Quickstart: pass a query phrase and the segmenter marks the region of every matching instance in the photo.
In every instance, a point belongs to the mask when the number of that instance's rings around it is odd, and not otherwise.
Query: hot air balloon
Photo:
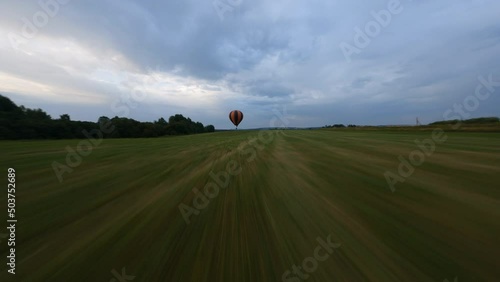
[[[234,110],[229,113],[229,118],[231,121],[236,127],[237,128],[240,123],[243,119],[243,113],[241,111],[237,110]]]

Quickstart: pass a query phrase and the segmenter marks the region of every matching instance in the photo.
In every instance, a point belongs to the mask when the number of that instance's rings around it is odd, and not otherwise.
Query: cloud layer
[[[39,2],[5,1],[0,15],[0,92],[22,105],[46,109],[54,117],[67,112],[74,119],[95,120],[102,115],[112,116],[121,115],[145,121],[180,113],[218,128],[232,128],[226,113],[237,108],[246,114],[241,128],[268,127],[274,109],[288,108],[290,126],[319,126],[336,123],[377,124],[412,124],[417,116],[424,123],[442,119],[445,111],[475,92],[479,76],[493,75],[495,81],[500,81],[500,2],[491,0],[459,1],[412,1],[408,0],[370,1],[235,1],[220,0],[212,1],[93,1],[43,0]],[[359,30],[369,34],[369,26],[392,5],[398,5],[399,13],[391,15],[386,25],[380,24],[373,37],[368,35],[369,43],[358,49]],[[472,112],[472,116],[499,116],[500,88]],[[346,59],[341,44],[357,47],[358,51]]]

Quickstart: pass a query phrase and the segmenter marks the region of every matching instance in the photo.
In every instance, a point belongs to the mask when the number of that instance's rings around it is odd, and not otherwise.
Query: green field
[[[384,176],[387,170],[397,174],[400,154],[406,159],[418,148],[414,141],[432,138],[431,131],[413,132],[345,130],[287,130],[281,131],[236,131],[153,139],[106,139],[59,181],[52,167],[54,161],[65,164],[66,145],[75,149],[81,140],[0,142],[1,163],[6,187],[8,167],[16,169],[16,279],[6,272],[7,238],[1,238],[0,251],[2,259],[0,281],[118,281],[111,270],[136,277],[132,281],[228,281],[306,281],[294,273],[293,265],[302,266],[305,259],[310,273],[302,269],[303,277],[310,281],[451,281],[499,281],[500,271],[500,133],[480,133],[464,132],[446,133],[448,140],[435,146],[435,152],[426,157],[424,162],[392,192]],[[309,259],[321,245],[316,239],[327,241],[329,236],[332,242],[338,243],[331,253],[321,250],[322,261]],[[228,185],[216,191],[217,182],[209,175],[212,170],[223,182],[226,169],[231,172]],[[3,234],[7,213],[7,192],[5,188],[0,195]],[[179,206],[194,209],[193,199],[202,207],[189,217],[187,223]],[[208,183],[213,197],[205,201],[192,188],[202,191]],[[288,269],[291,273],[283,280],[283,275]]]

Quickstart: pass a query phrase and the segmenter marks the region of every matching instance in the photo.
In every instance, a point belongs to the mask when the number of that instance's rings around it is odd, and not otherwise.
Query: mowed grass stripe
[[[60,185],[51,167],[52,161],[64,162],[66,145],[75,147],[79,140],[12,142],[1,142],[2,167],[16,167],[18,183],[18,278],[24,281],[104,281],[112,279],[111,269],[126,267],[127,273],[136,276],[135,281],[280,281],[283,273],[313,254],[318,237],[325,239],[329,235],[342,245],[310,275],[308,281],[437,281],[456,276],[465,281],[494,281],[500,274],[495,262],[500,251],[496,239],[500,233],[500,173],[500,135],[496,133],[447,133],[448,141],[436,146],[436,151],[403,183],[398,183],[396,193],[391,193],[383,175],[386,170],[397,171],[398,155],[406,157],[417,148],[413,140],[431,138],[431,132],[379,132],[314,130],[310,131],[272,131],[274,138],[269,144],[258,143],[263,149],[256,149],[256,160],[249,161],[250,154],[240,154],[239,148],[250,148],[249,138],[258,137],[258,131],[236,131],[168,138],[104,140]],[[200,190],[212,180],[208,173],[224,171],[230,160],[236,161],[242,169],[208,206],[186,224],[178,208],[179,203],[192,204],[194,187]],[[7,281],[5,266],[1,266],[0,280]],[[7,255],[7,248],[2,243],[0,255]],[[6,202],[6,194],[0,194],[0,201]]]
[[[366,192],[359,194],[361,188],[350,182],[359,182],[360,177],[364,178],[369,186],[374,181],[369,177],[365,178],[363,174],[350,166],[350,161],[359,162],[355,157],[352,161],[346,158],[340,161],[335,153],[327,154],[317,149],[325,146],[313,146],[309,149],[308,142],[302,142],[291,151],[302,152],[301,160],[297,160],[305,167],[315,168],[316,173],[300,169],[303,174],[302,178],[307,180],[302,186],[310,187],[308,192],[302,197],[301,202],[306,198],[312,198],[308,206],[317,208],[316,214],[322,214],[328,217],[319,222],[309,220],[310,224],[323,225],[329,226],[336,221],[340,226],[330,226],[330,232],[335,236],[339,237],[343,244],[342,248],[338,250],[339,254],[338,258],[331,261],[331,265],[326,265],[324,271],[318,274],[324,278],[317,281],[323,281],[329,277],[341,277],[347,281],[356,277],[360,279],[369,279],[369,277],[378,277],[382,280],[389,280],[399,278],[423,277],[417,270],[413,273],[408,272],[412,265],[406,266],[406,272],[401,271],[401,262],[396,263],[387,259],[389,254],[394,255],[379,239],[374,237],[366,225],[355,216],[356,214],[352,212],[357,205],[356,201],[360,201],[360,197],[366,198]],[[345,197],[342,191],[345,191],[354,198]],[[330,144],[335,148],[335,141]],[[335,193],[328,197],[328,193]],[[347,264],[348,268],[344,268]]]

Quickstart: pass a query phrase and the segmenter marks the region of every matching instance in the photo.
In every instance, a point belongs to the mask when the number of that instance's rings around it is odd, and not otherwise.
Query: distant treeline
[[[324,128],[343,128],[347,127],[343,124],[334,124],[332,125],[326,125],[322,127]],[[353,127],[357,127],[357,126],[353,124],[350,124],[346,126],[350,128]]]
[[[453,120],[439,121],[428,124],[428,126],[451,125],[455,125],[459,123],[461,124],[468,125],[486,125],[500,124],[500,118],[496,117],[483,117],[479,118],[476,118],[464,120]],[[343,124],[335,124],[331,125],[326,125],[321,128],[343,128],[350,127],[348,128],[358,127],[365,128],[371,126],[360,126],[352,124],[350,124],[346,126]],[[399,127],[406,127],[404,126],[396,126]],[[410,125],[406,125],[410,127],[412,126]],[[386,127],[388,126],[383,126]]]
[[[76,121],[72,121],[68,114],[61,115],[59,119],[53,119],[47,113],[40,109],[30,109],[23,106],[18,106],[7,97],[0,95],[0,139],[61,139],[86,138],[84,131],[89,132],[93,130],[99,129],[100,124],[108,123],[112,125],[114,129],[109,133],[102,134],[104,138],[129,138],[156,137],[168,135],[178,135],[193,134],[209,132],[214,132],[215,129],[213,125],[204,126],[202,123],[193,121],[179,114],[170,117],[167,121],[162,118],[153,122],[140,122],[133,119],[116,117],[110,118],[103,116],[99,118],[97,122]]]
[[[463,124],[485,124],[500,123],[500,118],[496,117],[482,117],[480,118],[476,118],[464,120],[453,120],[439,121],[428,124],[431,125],[444,125],[457,124],[459,121]]]

